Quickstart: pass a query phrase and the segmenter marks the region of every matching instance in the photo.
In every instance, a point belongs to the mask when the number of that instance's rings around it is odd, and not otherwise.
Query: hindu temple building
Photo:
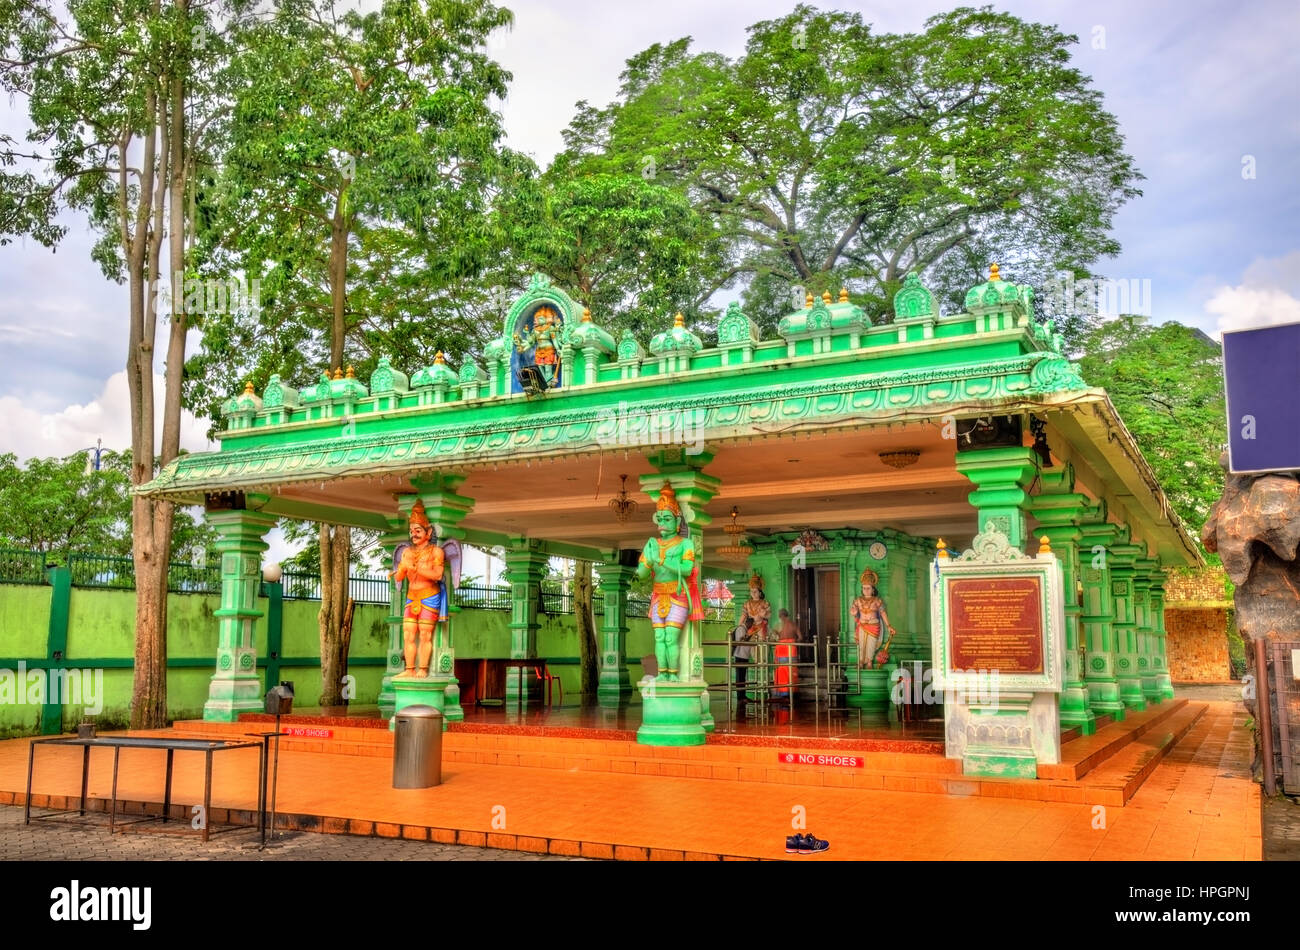
[[[228,721],[261,708],[264,687],[253,633],[266,534],[279,518],[309,519],[382,532],[389,555],[408,540],[408,520],[418,503],[440,540],[504,549],[511,594],[508,660],[539,657],[539,585],[549,557],[590,560],[599,577],[599,703],[634,710],[649,643],[629,644],[628,590],[668,496],[679,510],[700,577],[734,579],[738,609],[748,580],[758,577],[773,618],[782,606],[816,640],[818,664],[842,666],[852,707],[875,687],[857,670],[856,601],[871,578],[894,631],[880,669],[923,669],[931,660],[930,609],[937,549],[960,551],[990,525],[1027,553],[1048,550],[1059,559],[1064,580],[1064,677],[1059,699],[1061,728],[1080,736],[1172,698],[1164,623],[1165,569],[1203,563],[1106,393],[1082,380],[1051,323],[1036,321],[1031,290],[1001,278],[995,264],[987,281],[969,289],[963,311],[946,315],[914,274],[894,298],[894,321],[875,325],[845,291],[814,298],[784,316],[770,339],[733,303],[717,322],[717,346],[708,346],[677,316],[648,340],[614,336],[564,290],[537,274],[477,363],[396,368],[383,359],[367,381],[339,366],[301,390],[274,376],[259,395],[250,384],[226,403],[219,451],[180,456],[140,492],[202,506],[222,541],[222,599],[205,720]],[[474,632],[457,628],[453,613],[449,634],[430,661],[448,719],[464,714],[456,645]],[[394,588],[387,665],[378,694],[357,698],[392,715],[403,670],[402,594]],[[683,656],[683,677],[700,675],[725,704],[728,646],[707,643]],[[512,666],[506,701],[526,706],[546,703],[542,681]],[[638,516],[620,521],[608,504],[626,486],[641,500]],[[713,729],[707,701],[697,720]]]

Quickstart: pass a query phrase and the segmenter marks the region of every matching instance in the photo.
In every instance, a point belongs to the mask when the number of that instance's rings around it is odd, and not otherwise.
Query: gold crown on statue
[[[751,588],[756,588],[761,591],[763,590],[764,584],[762,576],[757,573],[753,573],[749,579],[748,584]]]
[[[681,517],[681,512],[680,507],[676,499],[675,493],[670,484],[671,483],[665,482],[660,492],[656,505],[656,511],[670,510],[676,516]]]
[[[874,587],[878,586],[879,577],[877,572],[868,568],[862,572],[860,579],[860,583],[865,584],[869,584]]]
[[[427,529],[431,528],[422,500],[417,500],[408,518],[408,525],[413,525],[418,524]]]

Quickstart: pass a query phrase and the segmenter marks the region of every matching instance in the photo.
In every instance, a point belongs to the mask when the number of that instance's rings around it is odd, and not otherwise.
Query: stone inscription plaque
[[[1027,576],[1002,578],[947,578],[950,612],[950,631],[949,670],[997,670],[1004,673],[1044,673],[1042,598],[1040,577]]]

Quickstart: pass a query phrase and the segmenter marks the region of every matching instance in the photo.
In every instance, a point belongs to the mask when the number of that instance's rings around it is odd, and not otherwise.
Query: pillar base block
[[[1127,708],[1120,698],[1120,691],[1118,682],[1114,680],[1093,681],[1089,680],[1086,684],[1089,696],[1089,706],[1096,716],[1110,715],[1116,723],[1124,720]]]
[[[701,693],[708,690],[703,680],[677,682],[650,680],[640,687],[642,698],[642,725],[637,731],[637,740],[639,744],[669,746],[688,746],[703,745],[706,740],[706,730],[703,724]]]
[[[408,706],[415,705],[425,705],[433,707],[443,713],[443,730],[447,730],[446,699],[446,692],[451,678],[444,675],[435,674],[424,677],[408,676],[404,674],[393,678],[395,698],[394,716],[389,719],[389,731],[395,730],[395,716]]]
[[[1068,686],[1060,695],[1060,718],[1062,729],[1078,728],[1081,735],[1092,735],[1097,731],[1096,714],[1090,707],[1088,693],[1082,684]]]
[[[255,674],[235,675],[218,673],[213,675],[209,688],[209,698],[204,706],[203,720],[213,722],[236,722],[240,713],[247,712],[262,712],[264,708],[261,681]]]

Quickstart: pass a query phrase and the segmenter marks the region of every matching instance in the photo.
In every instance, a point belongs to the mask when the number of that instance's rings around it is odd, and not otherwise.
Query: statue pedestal
[[[702,680],[681,681],[677,682],[651,680],[640,687],[642,698],[642,724],[636,733],[639,744],[670,746],[688,746],[705,744],[706,728],[704,722],[704,704],[707,700],[707,684]]]
[[[891,676],[893,664],[881,668],[860,670],[851,666],[843,669],[848,684],[847,702],[850,707],[866,709],[879,712],[885,712],[890,705],[892,685]]]
[[[422,678],[418,677],[396,676],[392,681],[395,698],[394,716],[389,719],[389,731],[395,730],[395,716],[408,706],[415,705],[425,705],[433,707],[443,713],[443,730],[447,728],[448,716],[447,693],[448,686],[455,682],[454,678],[445,675],[434,674]],[[455,709],[460,710],[457,691]],[[460,714],[463,719],[463,709]]]

